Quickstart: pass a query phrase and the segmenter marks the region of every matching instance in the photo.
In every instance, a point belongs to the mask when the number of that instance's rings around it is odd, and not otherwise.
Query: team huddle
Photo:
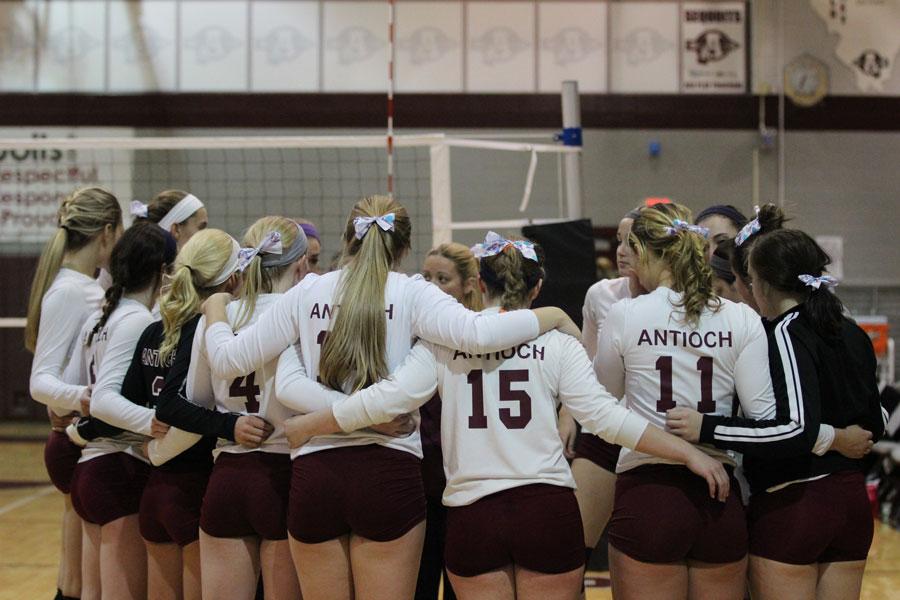
[[[349,212],[338,269],[318,274],[319,233],[310,222],[269,215],[250,225],[241,241],[208,226],[207,210],[197,196],[171,189],[132,209],[134,224],[124,230],[119,200],[99,187],[76,190],[59,209],[59,227],[40,258],[29,301],[26,345],[34,354],[30,394],[48,407],[52,426],[44,457],[53,484],[66,495],[58,598],[437,599],[443,577],[443,599],[571,599],[582,596],[584,568],[604,529],[608,529],[611,585],[616,599],[741,598],[763,598],[858,598],[873,529],[861,460],[884,430],[871,343],[830,290],[829,258],[807,233],[785,227],[781,209],[767,204],[749,221],[731,205],[712,206],[696,216],[679,204],[657,204],[630,211],[618,225],[618,278],[601,280],[586,293],[582,331],[557,307],[530,308],[546,279],[540,245],[490,233],[473,248],[447,243],[431,250],[416,277],[399,272],[410,250],[411,222],[403,205],[385,196],[365,197]]]

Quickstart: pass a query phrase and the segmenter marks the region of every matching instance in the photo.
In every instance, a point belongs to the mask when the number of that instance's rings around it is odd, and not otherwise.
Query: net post
[[[431,190],[433,246],[437,246],[444,243],[452,242],[452,211],[451,188],[450,159],[450,147],[443,143],[437,143],[430,146],[430,180]]]
[[[582,147],[582,139],[580,101],[577,81],[563,81],[561,94],[562,106],[563,133],[561,137],[564,145]],[[582,200],[581,153],[571,153],[564,156],[567,218],[575,220],[582,217]]]

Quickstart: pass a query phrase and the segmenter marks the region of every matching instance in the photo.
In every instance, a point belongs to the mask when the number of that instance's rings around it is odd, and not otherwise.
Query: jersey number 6
[[[500,419],[508,429],[524,429],[532,418],[531,396],[524,390],[513,390],[510,385],[515,382],[528,382],[530,373],[525,369],[517,370],[499,370],[500,394],[500,401],[515,401],[519,403],[518,415],[513,415],[511,409],[502,407],[499,411]],[[468,375],[467,380],[472,387],[472,397],[473,407],[472,414],[469,418],[468,423],[470,429],[487,429],[488,423],[484,405],[483,370],[472,370]]]

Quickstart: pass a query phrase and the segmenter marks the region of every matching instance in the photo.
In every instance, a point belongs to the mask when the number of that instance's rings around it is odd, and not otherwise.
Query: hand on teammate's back
[[[852,425],[846,428],[835,430],[835,437],[831,449],[836,451],[848,458],[854,459],[858,459],[862,458],[870,452],[873,446],[872,433],[856,425]]]
[[[705,479],[709,486],[710,497],[716,499],[722,502],[726,501],[730,492],[730,479],[724,468],[723,463],[699,450],[695,450],[691,455],[686,465],[693,473]]]
[[[65,431],[66,427],[78,416],[78,413],[74,411],[62,416],[57,415],[53,410],[48,407],[47,410],[51,425],[51,429],[54,431],[61,432]]]
[[[411,414],[404,414],[394,418],[391,422],[371,426],[370,429],[377,433],[394,437],[406,437],[412,434],[416,429],[416,423]]]
[[[273,433],[273,426],[264,420],[254,415],[245,415],[238,418],[235,424],[234,431],[234,437],[236,442],[241,445],[250,448],[257,448]]]
[[[153,417],[151,427],[151,434],[153,438],[161,438],[165,436],[171,426],[159,420],[155,417]]]
[[[233,297],[230,293],[224,292],[220,292],[211,295],[202,303],[201,308],[202,313],[206,316],[208,322],[211,321],[211,313],[224,313],[229,302],[233,301]]]
[[[703,415],[697,411],[686,407],[677,407],[666,412],[666,427],[667,431],[692,443],[698,443],[700,437]]]
[[[90,401],[92,392],[92,388],[88,385],[83,393],[79,401],[81,409],[81,414],[84,416],[89,416],[90,412]]]

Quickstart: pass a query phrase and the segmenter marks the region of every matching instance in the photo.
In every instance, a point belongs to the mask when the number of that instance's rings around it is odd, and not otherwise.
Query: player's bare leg
[[[62,521],[62,543],[61,543],[57,586],[65,597],[81,597],[82,576],[81,572],[82,540],[82,520],[75,511],[69,494],[64,494],[64,507]]]
[[[101,526],[82,521],[82,549],[81,574],[82,583],[80,599],[85,600],[101,600],[101,592],[100,550],[101,546]]]
[[[685,600],[688,596],[688,567],[683,563],[674,563],[662,564],[642,562],[631,558],[610,545],[609,554],[613,596],[618,600]]]
[[[785,563],[750,555],[749,562],[749,567],[751,594],[754,600],[770,600],[783,599],[788,589],[792,600],[815,600],[817,583],[819,576],[818,565],[796,565]]]
[[[154,543],[144,540],[147,553],[147,565],[148,597],[157,600],[176,600],[182,597],[182,562],[181,551],[178,545],[173,543]]]
[[[203,577],[202,582],[203,596],[207,598],[222,598],[226,597],[243,598],[253,598],[256,590],[260,567],[259,560],[259,540],[255,537],[231,538],[222,538],[211,536],[200,530],[200,551]],[[289,565],[290,570],[293,571],[293,565]]]
[[[515,576],[516,600],[571,600],[580,597],[582,583],[584,575],[584,568],[579,568],[566,573],[554,574],[541,573],[522,568],[515,567]]]
[[[266,600],[297,600],[301,598],[299,583],[292,561],[288,540],[263,540],[260,544],[259,554]]]
[[[462,577],[448,571],[449,577],[454,590],[459,600],[516,600],[515,573],[512,564],[507,567],[472,577]]]
[[[852,600],[860,597],[863,576],[865,569],[866,561],[847,561],[827,563],[819,563],[818,570],[817,600]]]
[[[613,512],[616,475],[586,459],[576,458],[572,464],[572,472],[577,485],[575,493],[584,526],[585,548],[595,548]]]
[[[689,561],[688,565],[689,585],[689,600],[717,599],[728,600],[744,600],[747,583],[747,556],[741,560],[732,563],[718,564],[704,563],[696,561]]]
[[[201,579],[201,558],[200,543],[199,540],[191,543],[181,548],[182,568],[182,587],[184,600],[200,600],[202,587]]]
[[[147,597],[147,557],[143,540],[140,536],[137,513],[114,520],[102,527],[100,553],[101,579],[102,595],[104,599],[127,600],[137,600]]]
[[[403,536],[387,542],[376,542],[357,536],[351,536],[350,545],[350,553],[354,585],[356,592],[356,600],[390,600],[400,598],[412,598],[415,593],[420,560],[425,536],[426,523],[424,519]],[[391,577],[386,577],[384,573],[390,573]]]
[[[350,562],[350,537],[346,536],[320,543],[308,544],[299,541],[289,535],[290,551],[299,580],[304,600],[352,600],[354,591],[353,577]]]

